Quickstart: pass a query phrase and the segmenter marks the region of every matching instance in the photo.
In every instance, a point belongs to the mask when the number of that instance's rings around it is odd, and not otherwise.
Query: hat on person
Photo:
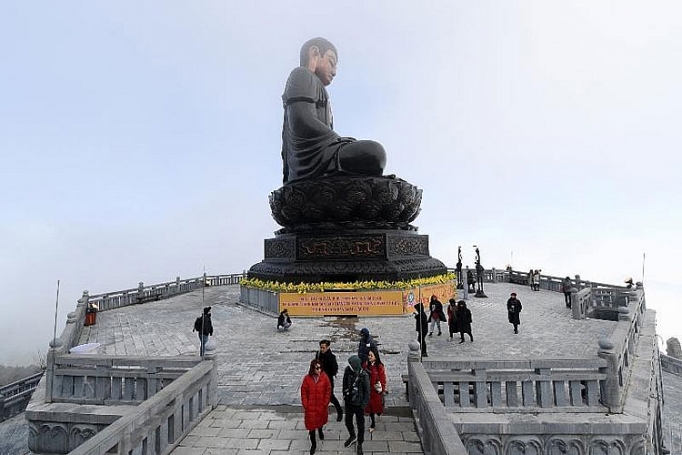
[[[361,334],[361,335],[365,336],[365,337],[369,335],[370,332],[369,331],[367,328],[363,328],[363,330],[362,328],[360,332]]]
[[[359,372],[361,368],[361,362],[360,358],[356,355],[352,355],[348,360],[348,363],[354,372]]]
[[[204,307],[203,312],[204,314],[208,314],[211,310],[212,307],[210,306],[206,306],[208,307]]]
[[[514,291],[513,293],[512,291],[511,296],[516,296],[517,295]]]

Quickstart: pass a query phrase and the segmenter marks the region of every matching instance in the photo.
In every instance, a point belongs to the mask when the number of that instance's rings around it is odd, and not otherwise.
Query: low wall
[[[75,453],[102,454],[112,449],[116,453],[168,453],[217,403],[217,370],[213,360],[161,358],[130,358],[128,364],[129,373],[125,373],[125,357],[95,357],[87,360],[80,356],[69,356],[69,359],[59,358],[55,384],[61,384],[60,393],[55,395],[55,401],[50,403],[34,397],[25,412],[29,426],[29,448],[36,453]],[[40,387],[46,388],[47,381],[42,381]]]
[[[22,379],[0,387],[0,422],[12,417],[24,411],[31,398],[32,395],[43,375],[43,371]]]
[[[606,379],[605,369],[607,362],[599,358],[579,359],[537,359],[515,360],[473,359],[460,361],[447,358],[430,357],[422,359],[422,364],[433,387],[442,395],[443,403],[448,412],[483,412],[510,413],[539,411],[546,412],[594,412],[603,413],[609,410],[601,404],[603,398],[599,384]]]
[[[675,374],[682,377],[682,360],[662,354],[660,356],[661,366],[663,370],[669,373]]]
[[[408,395],[410,399],[409,403],[425,453],[443,455],[467,455],[467,451],[462,443],[456,430],[450,421],[423,365],[419,360],[419,343],[410,343],[409,347],[408,362],[409,390]]]

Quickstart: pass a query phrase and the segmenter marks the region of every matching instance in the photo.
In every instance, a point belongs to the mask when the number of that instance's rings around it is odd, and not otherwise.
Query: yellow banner
[[[456,285],[454,280],[449,283],[441,284],[420,286],[420,292],[419,301],[423,303],[426,310],[428,310],[430,300],[432,295],[436,295],[436,298],[445,306],[447,305],[450,298],[456,298]]]
[[[299,294],[295,293],[279,293],[279,303],[280,311],[286,308],[291,316],[318,316],[351,315],[375,316],[380,315],[403,315],[403,296],[401,291],[361,292],[332,292]]]

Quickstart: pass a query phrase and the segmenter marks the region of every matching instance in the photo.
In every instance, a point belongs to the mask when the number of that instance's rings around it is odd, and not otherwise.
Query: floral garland
[[[249,287],[273,292],[286,293],[297,293],[302,294],[310,292],[320,292],[342,290],[354,290],[358,291],[365,290],[406,290],[421,286],[444,284],[456,279],[454,272],[444,274],[430,277],[391,282],[387,281],[357,281],[350,283],[337,282],[301,283],[283,283],[275,281],[264,281],[257,279],[242,279],[239,284]]]

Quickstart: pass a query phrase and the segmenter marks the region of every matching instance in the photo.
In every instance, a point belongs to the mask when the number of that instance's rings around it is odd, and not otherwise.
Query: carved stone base
[[[271,193],[269,199],[272,215],[276,222],[284,227],[277,234],[304,232],[337,231],[351,229],[387,229],[416,230],[409,223],[415,219],[419,212],[422,195],[422,190],[402,179],[387,177],[338,176],[322,179],[289,183]]]
[[[447,270],[442,262],[429,256],[428,236],[408,231],[394,229],[389,230],[342,231],[335,234],[321,233],[281,234],[274,238],[265,240],[265,260],[251,267],[248,274],[250,278],[292,283],[305,282],[347,282],[373,280],[395,281],[444,274]]]

